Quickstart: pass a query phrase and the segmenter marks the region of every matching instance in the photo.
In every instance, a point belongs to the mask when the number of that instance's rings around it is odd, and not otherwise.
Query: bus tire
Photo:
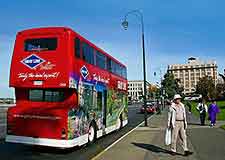
[[[93,143],[96,139],[96,134],[97,136],[96,131],[96,126],[94,122],[92,122],[89,127],[88,136],[88,143]]]
[[[123,125],[122,126],[123,122],[122,120],[122,116],[121,114],[117,120],[117,124],[116,127],[117,125],[117,130],[120,130],[121,129]]]

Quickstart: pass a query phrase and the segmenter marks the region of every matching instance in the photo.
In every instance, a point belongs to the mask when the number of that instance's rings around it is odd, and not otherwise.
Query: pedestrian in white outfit
[[[184,155],[187,156],[193,153],[189,151],[188,152],[187,141],[186,131],[187,125],[186,114],[184,105],[181,102],[181,96],[179,95],[175,95],[174,98],[173,102],[169,108],[168,117],[168,127],[171,128],[172,128],[172,140],[171,147],[172,155],[174,155],[176,154],[176,150],[177,138],[179,134],[179,136],[182,142],[182,146],[184,151]]]

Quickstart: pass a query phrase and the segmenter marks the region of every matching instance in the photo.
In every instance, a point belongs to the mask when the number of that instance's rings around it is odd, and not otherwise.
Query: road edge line
[[[97,158],[98,158],[111,148],[116,144],[119,142],[128,135],[142,125],[145,121],[143,121],[134,128],[118,139],[102,151],[92,158],[90,159],[93,160],[97,160]],[[154,114],[147,119],[148,120],[149,120],[157,114]]]

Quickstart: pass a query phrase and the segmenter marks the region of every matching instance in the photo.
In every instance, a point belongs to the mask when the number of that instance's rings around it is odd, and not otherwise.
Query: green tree
[[[203,99],[208,100],[216,98],[216,89],[214,80],[210,77],[206,76],[202,78],[201,77],[198,83],[197,84],[196,89],[196,93],[201,94],[203,98]]]
[[[168,98],[172,99],[175,94],[182,94],[183,90],[183,87],[180,87],[179,84],[179,80],[174,78],[174,75],[171,73],[166,73],[164,76],[164,78],[162,82],[162,86],[168,96]]]
[[[223,83],[218,83],[216,86],[216,98],[220,99],[225,97],[225,84]]]

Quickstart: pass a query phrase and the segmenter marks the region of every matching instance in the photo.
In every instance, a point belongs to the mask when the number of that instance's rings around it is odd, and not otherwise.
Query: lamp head
[[[122,23],[123,28],[126,30],[128,29],[128,21],[125,19]]]

